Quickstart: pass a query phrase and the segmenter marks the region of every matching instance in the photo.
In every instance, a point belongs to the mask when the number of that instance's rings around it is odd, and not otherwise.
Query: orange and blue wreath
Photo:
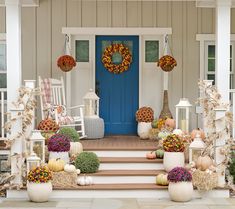
[[[102,58],[102,62],[105,68],[110,72],[115,74],[119,74],[124,72],[128,70],[132,61],[132,56],[130,53],[129,49],[122,44],[112,44],[105,49]],[[122,57],[122,62],[119,64],[117,64],[113,63],[112,58],[112,57],[114,53],[119,53]]]

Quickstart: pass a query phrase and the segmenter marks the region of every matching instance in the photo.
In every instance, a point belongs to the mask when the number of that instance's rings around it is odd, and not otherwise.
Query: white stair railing
[[[6,104],[5,101],[5,97],[4,99],[5,94],[7,91],[7,89],[5,88],[0,88],[0,97],[1,95],[0,99],[1,113],[1,137],[4,138],[5,134],[4,123],[5,125],[5,115],[4,113],[6,112],[6,108],[7,108],[5,104]]]

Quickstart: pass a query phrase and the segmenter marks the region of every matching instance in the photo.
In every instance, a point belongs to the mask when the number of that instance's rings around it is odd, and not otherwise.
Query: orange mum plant
[[[76,65],[76,62],[74,58],[72,56],[68,55],[64,55],[60,57],[59,57],[57,61],[57,65],[62,71],[67,72],[71,71],[73,67],[77,66]]]
[[[152,108],[148,107],[141,107],[136,113],[136,118],[137,122],[152,122],[154,118],[154,112]]]
[[[163,71],[168,72],[172,71],[175,66],[177,66],[177,62],[176,62],[175,58],[171,57],[173,56],[167,55],[165,55],[161,57],[157,63],[157,66],[161,68]]]

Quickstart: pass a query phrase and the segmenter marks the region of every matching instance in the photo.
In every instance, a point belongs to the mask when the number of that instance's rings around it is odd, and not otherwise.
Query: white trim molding
[[[222,6],[229,6],[233,8],[235,8],[235,0],[196,0],[196,7],[207,8],[214,8],[219,5]]]
[[[39,0],[21,0],[22,4],[21,2],[22,7],[39,7]],[[0,7],[5,7],[6,5],[6,1],[8,0],[0,0]],[[14,0],[13,1],[14,3]]]
[[[6,40],[6,33],[0,33],[0,40]]]
[[[99,27],[63,27],[62,30],[62,34],[75,35],[120,35],[157,35],[172,34],[172,28],[119,28],[103,27],[105,28]]]

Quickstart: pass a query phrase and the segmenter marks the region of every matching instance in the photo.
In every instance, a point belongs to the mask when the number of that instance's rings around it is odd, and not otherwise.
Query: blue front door
[[[114,134],[136,134],[137,130],[137,124],[135,120],[135,113],[138,109],[139,93],[139,36],[96,36],[96,89],[97,93],[100,98],[100,117],[104,119],[105,123],[105,134],[111,135]],[[102,56],[105,49],[112,44],[116,43],[121,43],[128,47],[132,55],[132,62],[128,70],[122,73],[118,74],[114,74],[108,71],[104,66],[102,62]],[[112,56],[112,60],[116,65],[123,61],[121,55],[116,53]]]

